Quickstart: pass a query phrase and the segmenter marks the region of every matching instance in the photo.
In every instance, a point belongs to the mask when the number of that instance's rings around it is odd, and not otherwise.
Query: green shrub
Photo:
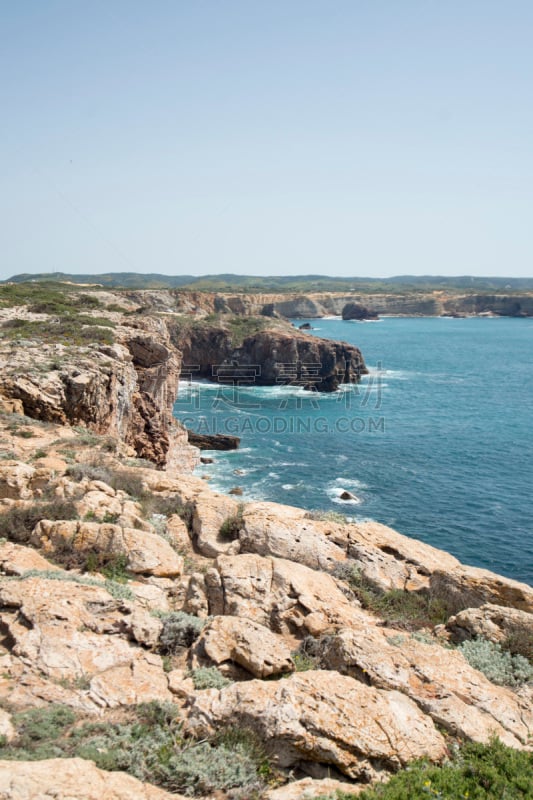
[[[308,654],[298,651],[294,651],[291,655],[295,668],[295,672],[300,672],[319,669],[319,659]]]
[[[520,655],[513,655],[509,652],[502,650],[501,645],[482,638],[463,642],[458,648],[472,667],[480,671],[492,682],[499,685],[506,685],[515,687],[527,682],[533,678],[533,668],[527,659]]]
[[[23,544],[28,542],[32,531],[41,520],[72,520],[78,518],[78,513],[72,500],[66,500],[55,498],[47,501],[33,503],[23,506],[11,507],[0,513],[0,535],[11,541]]]
[[[162,653],[170,655],[174,654],[182,648],[189,648],[199,635],[205,624],[205,621],[195,616],[181,611],[162,614],[163,626],[159,639],[159,648]]]
[[[92,550],[88,552],[73,552],[73,558],[72,563],[84,571],[91,572],[98,572],[102,574],[110,581],[118,583],[125,583],[130,576],[127,569],[128,561],[127,555],[119,553],[111,553],[104,551]]]
[[[58,738],[63,733],[65,726],[73,724],[76,718],[74,712],[68,706],[51,704],[42,708],[34,708],[15,715],[14,721],[21,747],[29,747],[32,742]]]
[[[237,511],[234,515],[226,519],[222,524],[219,530],[219,537],[222,541],[229,542],[233,541],[239,537],[239,534],[244,524],[243,516],[244,506],[243,504],[239,504]]]
[[[0,746],[0,758],[31,760],[52,757],[79,757],[91,760],[99,767],[106,770],[124,770],[141,780],[156,784],[169,790],[189,795],[228,791],[238,787],[245,787],[243,797],[252,798],[254,792],[264,789],[263,777],[268,776],[270,769],[263,750],[253,735],[245,731],[226,731],[210,741],[197,742],[182,738],[176,706],[152,702],[131,709],[127,721],[120,723],[90,721],[80,724],[71,710],[62,706],[50,706],[15,715],[18,738],[10,745]]]
[[[193,681],[195,689],[199,690],[215,688],[216,689],[221,689],[228,685],[232,682],[224,677],[217,667],[199,667],[201,668],[192,669],[189,674]]]
[[[333,575],[337,578],[346,582],[363,607],[386,621],[391,626],[408,630],[414,630],[425,627],[433,627],[437,624],[445,622],[448,616],[448,611],[443,601],[433,598],[429,594],[421,592],[410,592],[399,589],[394,589],[387,592],[379,592],[366,578],[361,572],[358,566],[352,562],[346,561],[334,566]]]
[[[244,746],[239,745],[231,749],[224,746],[212,747],[208,742],[201,742],[178,752],[170,757],[167,764],[159,766],[159,782],[171,791],[183,791],[187,794],[197,794],[201,795],[257,783],[258,779],[257,765]]]
[[[109,484],[111,478],[111,474],[110,470],[103,466],[95,466],[90,464],[78,463],[69,466],[66,471],[66,475],[70,477],[76,482],[80,482],[86,479],[90,481],[100,481]]]
[[[432,765],[427,762],[417,762],[390,779],[387,784],[380,784],[357,795],[357,800],[416,800],[420,798],[441,798],[445,800],[459,800],[464,797],[473,800],[533,800],[533,755],[529,752],[520,751],[507,747],[497,740],[493,740],[490,744],[468,743],[455,752],[450,761],[441,766]],[[337,794],[338,800],[355,800],[355,795]]]

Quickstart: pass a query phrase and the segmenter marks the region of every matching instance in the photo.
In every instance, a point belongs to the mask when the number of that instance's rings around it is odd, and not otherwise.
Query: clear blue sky
[[[0,0],[1,123],[0,128],[0,277],[38,271],[286,274],[323,273],[335,275],[386,276],[403,273],[533,276],[533,1],[525,0],[143,0]]]

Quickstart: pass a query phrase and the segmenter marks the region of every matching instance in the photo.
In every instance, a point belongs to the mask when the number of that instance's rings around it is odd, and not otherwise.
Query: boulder
[[[59,571],[59,568],[54,565],[37,552],[31,548],[6,541],[0,545],[0,572],[6,575],[19,576],[30,570],[47,571]]]
[[[313,798],[333,798],[337,797],[337,793],[343,793],[347,795],[356,795],[369,787],[363,785],[359,785],[337,780],[332,778],[314,779],[309,777],[303,779],[291,782],[278,788],[267,791],[263,800],[313,800]]]
[[[466,566],[459,564],[453,571],[449,572],[443,567],[436,569],[431,576],[430,583],[430,589],[434,596],[444,598],[449,608],[457,612],[466,608],[475,607],[489,604],[518,609],[533,614],[533,588],[528,585],[496,574],[484,569]]]
[[[176,553],[168,542],[156,534],[106,523],[67,521],[58,522],[41,520],[32,533],[31,543],[42,548],[47,553],[60,552],[64,554],[69,551],[80,554],[94,552],[111,556],[127,556],[126,568],[135,573],[167,577],[179,576],[183,570],[183,558]]]
[[[186,800],[182,795],[170,794],[158,788],[142,782],[124,772],[111,772],[98,769],[93,762],[79,758],[65,759],[60,758],[29,762],[19,761],[0,761],[0,800],[59,800]]]
[[[317,635],[326,631],[342,627],[360,624],[369,617],[354,601],[350,602],[341,591],[332,577],[299,564],[281,559],[265,558],[249,554],[232,556],[219,556],[216,562],[216,568],[208,571],[204,577],[210,615],[229,615],[248,618],[277,632],[304,635],[308,633]]]
[[[68,580],[54,580],[39,578],[28,579],[6,583],[0,587],[0,603],[4,609],[0,617],[0,621],[10,638],[12,655],[31,667],[32,676],[36,674],[47,680],[62,682],[73,687],[86,681],[89,685],[88,698],[91,704],[117,706],[157,699],[164,700],[170,697],[161,658],[131,645],[126,638],[135,628],[140,639],[143,621],[146,627],[146,613],[139,609],[136,617],[134,604],[115,600],[103,587],[79,584]]]
[[[188,443],[202,450],[234,450],[239,448],[240,444],[240,438],[236,436],[221,434],[202,434],[187,430]]]
[[[445,741],[430,719],[419,710],[414,702],[400,692],[379,690],[337,673],[326,671],[310,671],[292,675],[286,680],[271,682],[255,680],[233,684],[219,691],[213,690],[198,692],[191,706],[185,730],[199,737],[208,736],[229,724],[255,730],[272,753],[281,767],[290,767],[302,761],[309,761],[332,765],[352,779],[372,780],[387,771],[395,771],[415,759],[425,756],[432,760],[441,760],[447,751]]]
[[[436,644],[427,644],[410,637],[374,626],[367,626],[343,631],[326,639],[321,654],[321,663],[344,674],[348,674],[382,689],[398,690],[413,699],[421,709],[432,717],[435,722],[454,735],[487,743],[494,734],[511,747],[525,747],[533,734],[533,711],[530,704],[510,689],[494,685],[481,673],[471,667],[459,651],[448,649]]]
[[[16,736],[16,731],[13,725],[11,716],[8,712],[3,709],[0,709],[0,737],[3,737],[4,741],[10,743]]]
[[[241,553],[255,553],[262,556],[271,556],[291,560],[316,570],[330,570],[339,562],[346,559],[344,544],[337,544],[325,535],[329,528],[327,524],[315,522],[307,518],[305,510],[268,502],[247,503],[243,512],[243,528],[239,535]]]
[[[228,616],[217,616],[205,627],[195,645],[194,656],[201,659],[207,658],[216,665],[231,661],[239,665],[255,677],[260,678],[294,671],[290,650],[281,637],[274,634],[267,628],[251,620]]]
[[[459,642],[478,637],[482,637],[496,643],[501,643],[509,637],[515,637],[523,642],[529,640],[533,649],[533,614],[513,608],[507,608],[492,604],[486,604],[476,608],[469,608],[448,619],[446,626],[455,642]]]
[[[35,468],[21,462],[13,461],[5,461],[0,463],[0,499],[4,499],[27,500],[33,497],[32,481],[35,474]]]
[[[201,554],[211,558],[235,548],[235,542],[226,540],[221,536],[220,531],[223,524],[227,520],[236,516],[239,506],[237,502],[227,496],[215,494],[204,487],[204,491],[197,496],[194,505],[192,528],[196,545]]]

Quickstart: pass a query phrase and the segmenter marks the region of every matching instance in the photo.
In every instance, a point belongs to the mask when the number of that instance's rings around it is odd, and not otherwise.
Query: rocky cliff
[[[309,389],[328,392],[336,390],[341,383],[356,383],[367,370],[360,350],[351,344],[321,339],[285,326],[257,330],[253,334],[236,337],[235,332],[223,324],[200,324],[190,327],[168,321],[171,339],[183,354],[183,364],[192,366],[194,376],[223,381],[233,379],[263,385],[293,384]]]
[[[347,293],[321,292],[302,295],[292,294],[244,294],[190,293],[185,291],[169,293],[170,305],[184,311],[201,308],[205,313],[219,312],[250,315],[279,316],[289,318],[316,318],[331,315],[341,315],[343,307],[349,303],[359,304],[380,315],[415,316],[437,316],[454,314],[473,315],[484,313],[506,316],[533,316],[533,293],[507,294],[477,294],[452,291],[377,293]]]
[[[23,323],[2,328],[0,420],[0,798],[24,800],[112,797],[292,800],[314,797],[356,796],[363,787],[387,780],[421,757],[463,768],[467,742],[484,744],[483,758],[490,763],[494,747],[533,772],[533,588],[490,572],[465,566],[452,556],[374,522],[356,522],[268,502],[241,503],[211,491],[204,479],[191,475],[191,449],[170,418],[180,367],[175,308],[146,316],[147,298],[119,311],[98,309],[99,318],[75,316],[68,332],[88,326],[91,343],[58,341],[59,326],[67,324],[41,311],[3,309],[0,319]],[[206,326],[206,338],[180,341],[188,358],[234,357],[236,347],[275,381],[277,358],[325,358],[330,378],[344,358],[356,373],[360,354],[343,351],[343,344],[325,342],[326,350],[309,349],[316,340],[281,327],[251,333],[240,324],[231,331]],[[97,341],[103,319],[113,322],[113,342]],[[149,458],[164,471],[131,458],[137,453]],[[50,324],[55,337],[42,339]]]

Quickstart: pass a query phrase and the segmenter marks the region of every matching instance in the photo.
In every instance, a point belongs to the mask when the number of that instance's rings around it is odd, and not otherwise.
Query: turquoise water
[[[309,393],[296,386],[256,387],[222,387],[214,384],[182,383],[174,414],[198,432],[236,433],[241,436],[241,450],[214,454],[215,463],[202,466],[197,473],[211,475],[211,487],[226,492],[237,486],[242,487],[245,499],[265,499],[309,508],[337,510],[358,519],[374,519],[450,552],[462,560],[533,584],[533,534],[531,493],[533,488],[533,444],[531,433],[533,402],[533,319],[500,319],[386,318],[377,323],[353,323],[335,319],[309,320],[317,336],[345,340],[360,347],[371,372],[358,387],[349,387],[330,395]],[[347,502],[339,498],[345,490],[355,498]]]

